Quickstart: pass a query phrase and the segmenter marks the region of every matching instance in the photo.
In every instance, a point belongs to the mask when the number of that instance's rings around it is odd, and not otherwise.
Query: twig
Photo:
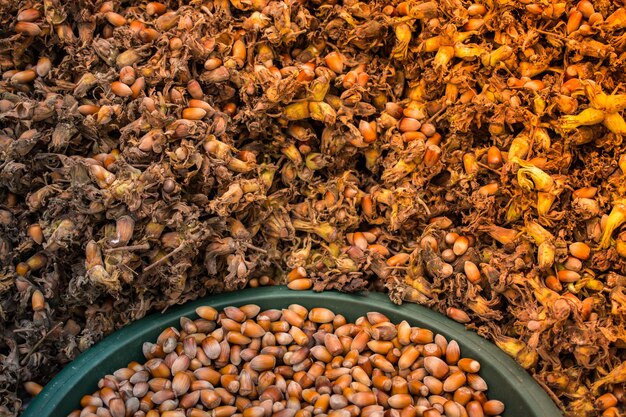
[[[31,328],[20,328],[22,329],[17,329],[11,331],[14,333],[24,333],[37,331],[37,329]]]
[[[177,253],[184,249],[185,245],[185,243],[181,243],[178,247],[171,252],[166,255],[162,258],[153,263],[145,268],[144,268],[143,272],[147,272],[165,261],[173,256]]]
[[[24,358],[20,361],[20,366],[24,366],[29,358],[43,342],[47,337],[47,336],[58,328],[64,323],[60,322],[53,327],[53,328],[46,332],[46,334],[34,345],[33,346]]]
[[[269,253],[266,250],[249,243],[244,243],[244,245],[248,248],[252,249],[261,253],[265,254]]]
[[[140,244],[136,245],[126,246],[111,248],[105,250],[105,253],[109,253],[126,250],[146,250],[150,249],[150,245],[147,243],[143,244]]]
[[[445,102],[442,106],[442,108],[430,117],[425,123],[429,123],[433,121],[434,119],[440,115],[447,109],[448,106]]]
[[[491,171],[496,174],[501,175],[501,172],[486,165],[480,162],[477,162],[477,165]]]
[[[551,398],[557,405],[558,407],[563,408],[563,404],[562,402],[554,392],[542,381],[537,378],[534,378],[537,383],[544,389]]]
[[[543,30],[537,29],[536,31],[541,34],[543,34],[549,36],[553,36],[559,39],[565,40],[569,39],[568,38],[562,35],[555,33],[548,32]]]
[[[425,209],[427,215],[430,216],[431,214],[431,212],[429,208],[425,202],[420,198],[416,198],[417,202]]]
[[[129,271],[134,275],[139,275],[139,273],[129,266],[125,264],[121,264],[121,266],[125,268]]]

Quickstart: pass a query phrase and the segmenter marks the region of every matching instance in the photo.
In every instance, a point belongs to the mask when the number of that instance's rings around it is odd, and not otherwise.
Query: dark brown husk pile
[[[143,1],[0,1],[0,275],[0,415],[18,413],[28,395],[22,389],[24,381],[47,382],[64,364],[111,332],[149,313],[208,294],[305,277],[292,286],[317,290],[387,290],[393,302],[418,302],[456,318],[482,334],[519,361],[571,416],[600,415],[607,404],[594,401],[605,392],[613,392],[623,412],[626,335],[626,238],[618,230],[626,219],[624,142],[626,10],[618,1],[481,0],[412,1],[228,0],[166,2],[167,13],[149,16]],[[190,79],[198,81],[207,114],[200,120],[182,119],[191,97]],[[131,66],[141,84],[126,98],[111,90],[123,66]],[[441,257],[449,233],[468,237],[469,248],[447,264]],[[568,257],[573,242],[585,242],[593,251],[587,260]],[[423,126],[419,135],[412,126],[398,130],[403,109]],[[326,57],[333,51],[341,53],[343,68],[328,69]],[[480,279],[467,280],[466,260],[480,267]]]

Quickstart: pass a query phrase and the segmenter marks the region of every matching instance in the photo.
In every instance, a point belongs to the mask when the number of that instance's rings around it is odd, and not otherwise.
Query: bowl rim
[[[70,407],[63,400],[73,395],[73,390],[87,379],[95,377],[89,373],[95,368],[107,368],[107,360],[116,353],[129,349],[130,345],[152,340],[151,334],[156,334],[182,316],[196,316],[195,308],[202,305],[211,305],[219,310],[228,305],[243,305],[253,303],[270,302],[277,298],[291,303],[315,302],[345,316],[351,314],[343,311],[351,305],[366,305],[369,311],[379,311],[389,316],[392,321],[407,319],[412,326],[427,327],[449,338],[451,334],[462,348],[478,352],[481,364],[488,360],[496,373],[510,376],[517,392],[524,402],[517,408],[527,416],[547,417],[563,415],[548,395],[527,371],[492,343],[441,314],[418,304],[406,303],[399,305],[393,304],[385,293],[356,293],[350,294],[333,291],[316,292],[310,291],[293,291],[284,286],[274,286],[243,290],[204,297],[172,308],[162,313],[154,313],[121,328],[108,336],[81,354],[62,369],[29,404],[21,417],[43,417],[48,416],[61,417],[59,408],[72,410],[79,406],[78,402]],[[109,373],[120,367],[111,365]],[[420,321],[427,321],[429,325],[415,324]],[[504,404],[509,409],[510,405],[507,399]],[[510,411],[505,411],[504,416],[509,416]],[[97,379],[101,378],[105,374],[98,374]],[[124,363],[132,361],[129,357]]]

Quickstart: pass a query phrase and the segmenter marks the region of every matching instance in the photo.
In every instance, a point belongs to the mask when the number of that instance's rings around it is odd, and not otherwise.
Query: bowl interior
[[[315,293],[310,291],[292,291],[284,287],[265,287],[212,296],[174,308],[162,314],[154,314],[125,327],[114,333],[82,354],[63,369],[28,406],[22,417],[62,417],[79,407],[80,397],[95,392],[99,379],[134,360],[144,361],[141,348],[144,341],[153,341],[166,326],[178,326],[180,316],[196,317],[195,308],[201,305],[210,305],[218,309],[231,305],[258,304],[262,309],[283,308],[293,303],[300,304],[308,308],[325,307],[342,314],[351,321],[370,311],[377,311],[387,315],[395,324],[405,319],[413,326],[428,328],[445,336],[448,340],[455,339],[461,347],[462,356],[477,359],[481,364],[480,374],[489,385],[488,398],[504,401],[506,409],[502,417],[523,416],[549,417],[563,415],[548,396],[527,372],[494,345],[450,319],[421,306],[413,304],[393,305],[384,294],[351,295],[334,292]]]

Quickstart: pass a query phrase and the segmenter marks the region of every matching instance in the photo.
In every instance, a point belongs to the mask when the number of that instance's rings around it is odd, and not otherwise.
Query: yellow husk
[[[621,364],[616,367],[608,374],[604,377],[598,379],[593,383],[591,387],[594,394],[598,393],[601,387],[608,384],[617,384],[621,383],[626,382],[626,362],[622,362]]]
[[[453,46],[441,46],[438,51],[434,58],[433,63],[435,68],[447,67],[450,62],[454,56],[455,52]]]
[[[440,36],[436,36],[425,40],[421,45],[421,47],[422,51],[426,53],[430,53],[438,51],[442,44],[442,37]]]
[[[603,125],[607,128],[613,133],[617,135],[626,135],[626,122],[622,116],[616,112],[614,113],[610,113],[606,114],[605,119],[604,117]]]
[[[330,125],[334,124],[336,120],[336,113],[334,109],[328,104],[324,102],[310,102],[308,107],[311,119],[317,120]]]
[[[554,236],[542,226],[537,222],[533,220],[527,220],[525,223],[525,230],[528,235],[539,245],[545,242],[545,241],[549,241],[554,240]]]
[[[626,95],[622,94],[608,95],[602,94],[605,96],[604,101],[604,107],[600,108],[604,110],[609,113],[618,112],[622,111],[626,109]]]
[[[605,249],[610,246],[611,236],[614,230],[623,224],[626,220],[626,199],[620,199],[614,203],[613,208],[607,220],[605,228],[598,249]]]
[[[518,136],[514,138],[511,144],[509,149],[508,154],[509,159],[517,158],[522,159],[526,157],[530,148],[529,139],[527,132],[521,132]]]
[[[495,240],[502,244],[508,244],[513,242],[516,240],[519,233],[516,230],[504,228],[499,226],[492,225],[486,226],[480,228],[479,230],[487,233]]]
[[[495,338],[495,342],[498,347],[510,356],[514,358],[526,347],[525,343],[519,340],[510,337],[504,336],[500,336]]]
[[[616,29],[622,29],[626,27],[626,8],[623,7],[618,9],[613,13],[606,18],[603,25],[605,28]]]
[[[302,102],[294,103],[290,104],[284,108],[283,113],[286,119],[294,121],[295,120],[300,120],[308,118],[310,115],[309,111],[308,102],[304,101]]]
[[[556,249],[554,244],[550,241],[545,241],[539,245],[537,259],[539,268],[543,270],[551,268],[554,263],[555,257],[555,253]]]
[[[489,54],[483,56],[482,61],[482,65],[489,67],[495,67],[501,62],[509,58],[513,53],[513,48],[507,45],[503,45],[494,51]]]
[[[534,142],[540,145],[540,149],[549,150],[551,146],[551,139],[547,129],[543,128],[538,128],[533,131],[533,138]]]
[[[520,165],[521,167],[517,173],[518,184],[524,189],[529,191],[533,189],[539,191],[548,192],[552,190],[554,186],[554,181],[551,176],[529,162],[523,161],[518,158],[512,158],[511,161]]]
[[[511,223],[516,221],[520,219],[521,217],[521,208],[516,200],[512,200],[506,211],[506,219],[507,223]]]
[[[548,192],[537,192],[537,202],[536,206],[537,210],[539,216],[545,216],[549,211],[556,198],[555,194]]]
[[[406,59],[408,52],[408,47],[412,37],[412,31],[410,25],[403,23],[396,26],[395,30],[396,40],[396,44],[391,54],[392,58],[403,60]]]
[[[455,57],[460,58],[468,58],[477,57],[485,54],[485,50],[481,47],[475,44],[467,45],[460,43],[456,43],[454,46]]]
[[[311,101],[323,101],[330,87],[330,83],[328,79],[322,76],[317,78],[311,82],[311,84],[309,88],[311,96]]]
[[[594,108],[589,108],[584,110],[577,115],[568,115],[561,117],[560,122],[560,127],[565,130],[571,130],[581,126],[588,126],[595,125],[600,123],[604,120],[605,116],[605,112]]]

